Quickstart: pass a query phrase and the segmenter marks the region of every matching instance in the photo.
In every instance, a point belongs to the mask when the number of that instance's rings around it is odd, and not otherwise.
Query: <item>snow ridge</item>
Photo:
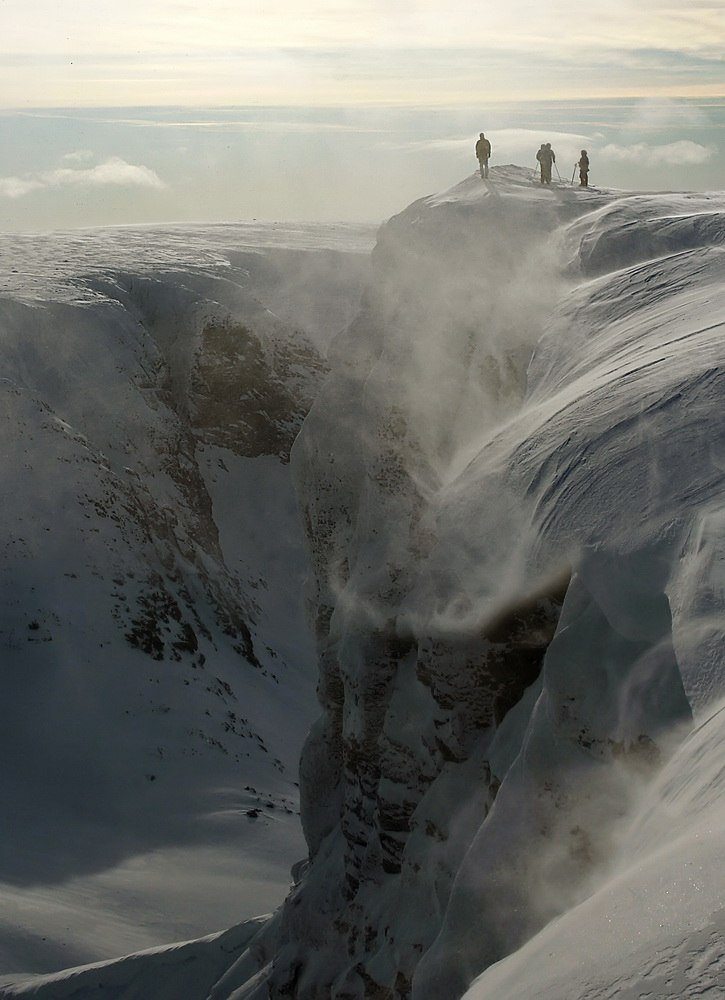
[[[487,186],[472,178],[442,196],[416,203],[382,229],[373,257],[374,279],[363,311],[331,355],[338,364],[304,425],[293,454],[312,552],[323,715],[308,740],[302,759],[302,818],[311,855],[310,870],[283,910],[282,933],[268,978],[270,996],[457,1000],[477,973],[512,953],[555,917],[587,897],[609,869],[625,819],[689,726],[702,674],[699,652],[689,658],[691,678],[675,654],[690,626],[676,614],[676,577],[691,528],[721,497],[723,203],[717,196],[619,196],[600,192],[534,191],[524,172],[504,167]],[[722,659],[713,665],[714,634],[708,632],[708,699],[723,695]],[[672,467],[694,470],[692,477],[665,475]]]

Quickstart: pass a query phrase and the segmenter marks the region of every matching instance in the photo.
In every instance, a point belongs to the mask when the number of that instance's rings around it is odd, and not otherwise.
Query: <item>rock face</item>
[[[526,385],[526,367],[560,284],[545,247],[560,218],[559,205],[540,201],[476,200],[477,190],[468,183],[449,197],[415,204],[383,227],[373,257],[374,278],[361,315],[332,348],[334,371],[294,447],[294,461],[315,572],[310,598],[317,626],[322,714],[302,754],[302,822],[310,849],[311,870],[285,914],[291,959],[277,963],[270,981],[272,996],[409,997],[416,965],[435,939],[454,879],[474,833],[494,804],[502,776],[488,754],[493,734],[538,677],[545,652],[555,632],[570,574],[565,560],[522,592],[507,595],[505,579],[489,579],[489,601],[470,601],[457,589],[456,568],[435,566],[440,539],[437,524],[439,498],[467,457],[472,440],[491,433],[520,408]],[[308,928],[317,927],[313,948]]]

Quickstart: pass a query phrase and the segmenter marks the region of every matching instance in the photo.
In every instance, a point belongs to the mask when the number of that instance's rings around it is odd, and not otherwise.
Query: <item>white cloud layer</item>
[[[67,163],[87,163],[93,160],[94,156],[92,150],[80,149],[64,154],[62,158],[62,162]]]
[[[82,168],[75,168],[64,166],[52,170],[16,176],[0,177],[0,197],[16,199],[38,190],[67,187],[135,186],[158,190],[164,189],[165,185],[156,173],[146,166],[133,164],[118,157],[112,157],[94,166]],[[78,151],[78,154],[70,154],[63,157],[63,162],[85,161],[87,151]]]
[[[629,145],[608,144],[601,149],[600,155],[613,161],[637,163],[646,166],[656,166],[668,163],[688,164],[693,165],[705,163],[713,156],[713,149],[690,140],[680,140],[669,144],[655,145],[644,143],[637,143]]]
[[[499,154],[512,155],[525,155],[531,152],[533,156],[543,141],[548,141],[555,145],[582,145],[593,141],[592,136],[544,128],[538,130],[519,128],[485,130],[485,133]],[[477,134],[472,137],[424,140],[410,143],[409,147],[448,153],[458,151],[469,152],[473,150]]]

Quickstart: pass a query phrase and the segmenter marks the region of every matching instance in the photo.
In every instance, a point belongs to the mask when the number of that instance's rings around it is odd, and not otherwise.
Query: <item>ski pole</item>
[[[572,175],[571,181],[571,185],[573,185],[574,181],[574,177],[576,172],[576,169],[578,164],[575,163],[574,168]]]
[[[561,177],[559,173],[558,168],[556,165],[556,163],[554,160],[554,166],[556,170],[557,176],[560,182],[561,182]]]

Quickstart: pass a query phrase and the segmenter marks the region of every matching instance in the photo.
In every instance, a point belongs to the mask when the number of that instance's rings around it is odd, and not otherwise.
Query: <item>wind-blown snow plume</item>
[[[721,274],[721,254],[713,248],[723,227],[707,198],[666,201],[531,191],[526,173],[503,169],[488,189],[475,178],[446,195],[414,205],[383,229],[374,255],[375,279],[362,314],[333,350],[336,372],[307,420],[293,453],[313,552],[323,715],[308,742],[302,765],[304,822],[311,851],[311,869],[283,912],[283,929],[268,979],[271,996],[385,996],[431,1000],[460,997],[476,972],[513,951],[557,913],[576,904],[608,870],[627,814],[686,726],[691,712],[675,657],[667,585],[691,513],[721,487],[721,472],[705,464],[692,501],[664,473],[694,448],[700,420],[711,415],[717,380],[710,367],[720,355],[712,305],[683,327],[694,279],[708,304]],[[649,264],[660,247],[693,246],[690,256]],[[619,218],[637,215],[645,231],[619,228]],[[656,359],[674,351],[663,377]],[[604,276],[582,284],[583,268]]]

